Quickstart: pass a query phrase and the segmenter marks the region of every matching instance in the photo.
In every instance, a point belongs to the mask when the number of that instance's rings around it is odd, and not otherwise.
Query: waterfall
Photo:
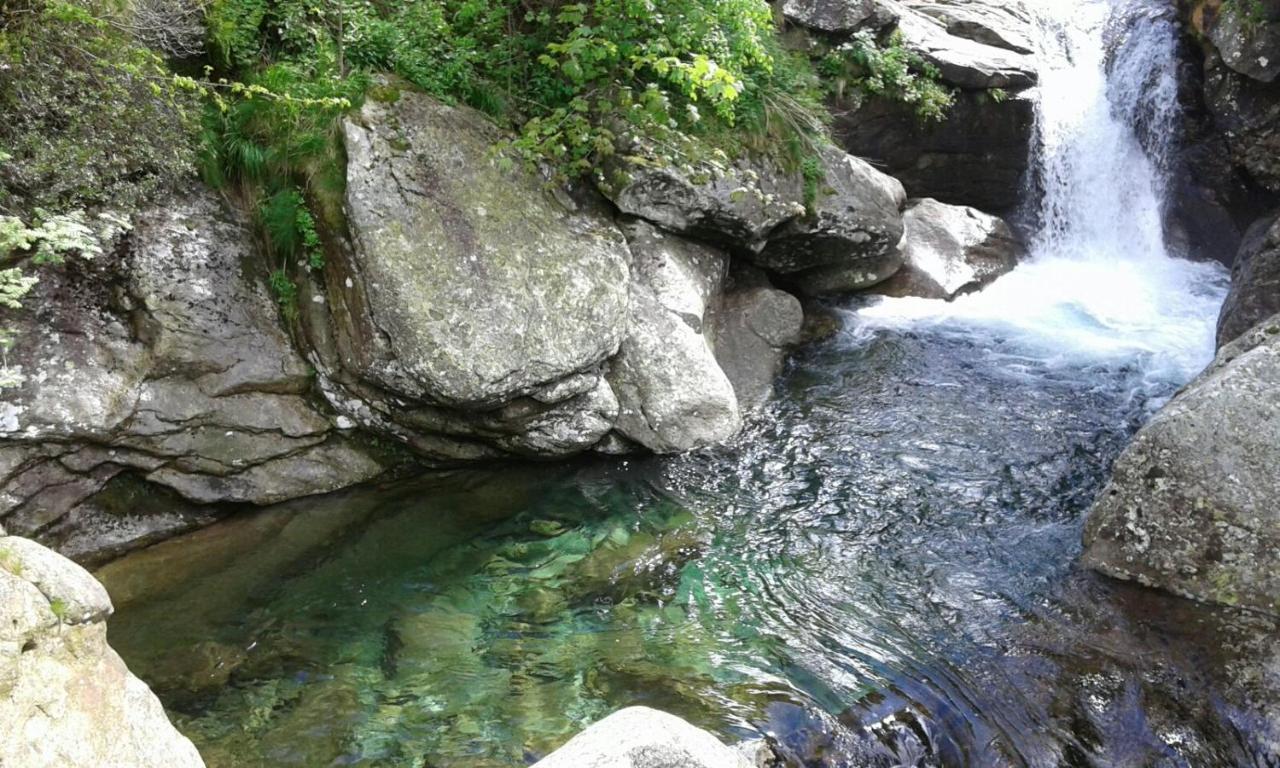
[[[1176,31],[1151,0],[1026,0],[1040,24],[1040,83],[1036,91],[1039,134],[1031,164],[1042,192],[1027,261],[984,291],[949,302],[917,299],[888,299],[856,312],[858,333],[884,329],[930,329],[964,336],[1020,359],[1029,357],[1043,365],[1106,366],[1137,371],[1135,389],[1165,390],[1190,378],[1212,358],[1215,319],[1225,291],[1226,274],[1221,267],[1173,258],[1163,237],[1164,169],[1180,123],[1176,92]],[[1149,141],[1139,141],[1139,127]]]

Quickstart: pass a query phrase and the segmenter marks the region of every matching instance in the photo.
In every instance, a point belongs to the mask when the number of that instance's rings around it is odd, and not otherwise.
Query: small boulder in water
[[[931,198],[911,202],[904,217],[906,233],[901,248],[904,266],[889,280],[874,287],[873,292],[895,297],[911,296],[950,300],[959,295],[979,290],[1016,267],[1024,248],[1004,220],[969,207],[946,205]]]
[[[1112,479],[1091,512],[1084,532],[1086,564],[1111,576],[1161,588],[1190,598],[1280,614],[1280,482],[1280,315],[1275,315],[1221,350],[1212,366],[1185,388],[1140,431],[1115,466]]]
[[[760,762],[748,758],[745,752],[729,748],[709,733],[698,728],[673,715],[645,707],[630,707],[616,712],[591,726],[536,764],[533,768],[752,768]]]

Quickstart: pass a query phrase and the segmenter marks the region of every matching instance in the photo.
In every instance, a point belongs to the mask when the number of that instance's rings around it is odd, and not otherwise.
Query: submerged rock
[[[1220,347],[1232,341],[1260,321],[1280,311],[1280,212],[1256,222],[1246,234],[1233,265],[1231,287],[1220,314],[1217,329],[1217,342]]]
[[[961,294],[979,290],[1017,265],[1023,247],[1005,221],[972,208],[946,205],[930,198],[911,202],[905,217],[906,232],[901,250],[904,262],[903,268],[887,281],[874,287],[873,292],[895,297],[910,296],[950,300]]]
[[[1280,614],[1280,515],[1275,504],[1280,493],[1280,405],[1280,318],[1278,314],[1220,350],[1213,364],[1163,408],[1139,433],[1115,465],[1112,479],[1091,511],[1084,533],[1086,564],[1107,574],[1161,588],[1196,599]]]
[[[31,541],[13,536],[0,537],[0,719],[0,752],[5,763],[26,768],[100,768],[105,765],[144,768],[198,768],[204,765],[194,746],[170,724],[159,701],[141,680],[133,676],[107,643],[105,620],[113,610],[105,589],[79,566]]]
[[[543,759],[534,764],[534,768],[755,768],[758,762],[747,758],[746,752],[730,749],[709,733],[693,726],[678,717],[646,707],[630,707],[619,711],[594,724]]]

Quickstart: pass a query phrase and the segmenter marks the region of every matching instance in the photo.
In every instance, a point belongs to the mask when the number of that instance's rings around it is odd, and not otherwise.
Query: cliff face
[[[79,566],[27,539],[0,536],[0,724],[0,764],[25,768],[100,768],[104,766],[135,766],[139,768],[203,768],[204,763],[189,740],[178,733],[169,722],[160,703],[143,682],[132,675],[106,641],[106,620],[113,608],[104,588]]]

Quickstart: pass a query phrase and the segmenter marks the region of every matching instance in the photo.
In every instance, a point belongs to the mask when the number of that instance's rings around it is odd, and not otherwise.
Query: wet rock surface
[[[1222,308],[1217,327],[1217,342],[1219,347],[1226,345],[1261,321],[1280,312],[1280,213],[1259,219],[1248,231],[1235,258],[1232,273],[1231,287]]]
[[[910,203],[904,217],[906,233],[901,248],[904,265],[892,278],[874,287],[873,292],[896,297],[910,296],[950,300],[961,294],[976,291],[1015,268],[1024,250],[1022,244],[1003,220],[972,208],[946,205],[930,198]]]

